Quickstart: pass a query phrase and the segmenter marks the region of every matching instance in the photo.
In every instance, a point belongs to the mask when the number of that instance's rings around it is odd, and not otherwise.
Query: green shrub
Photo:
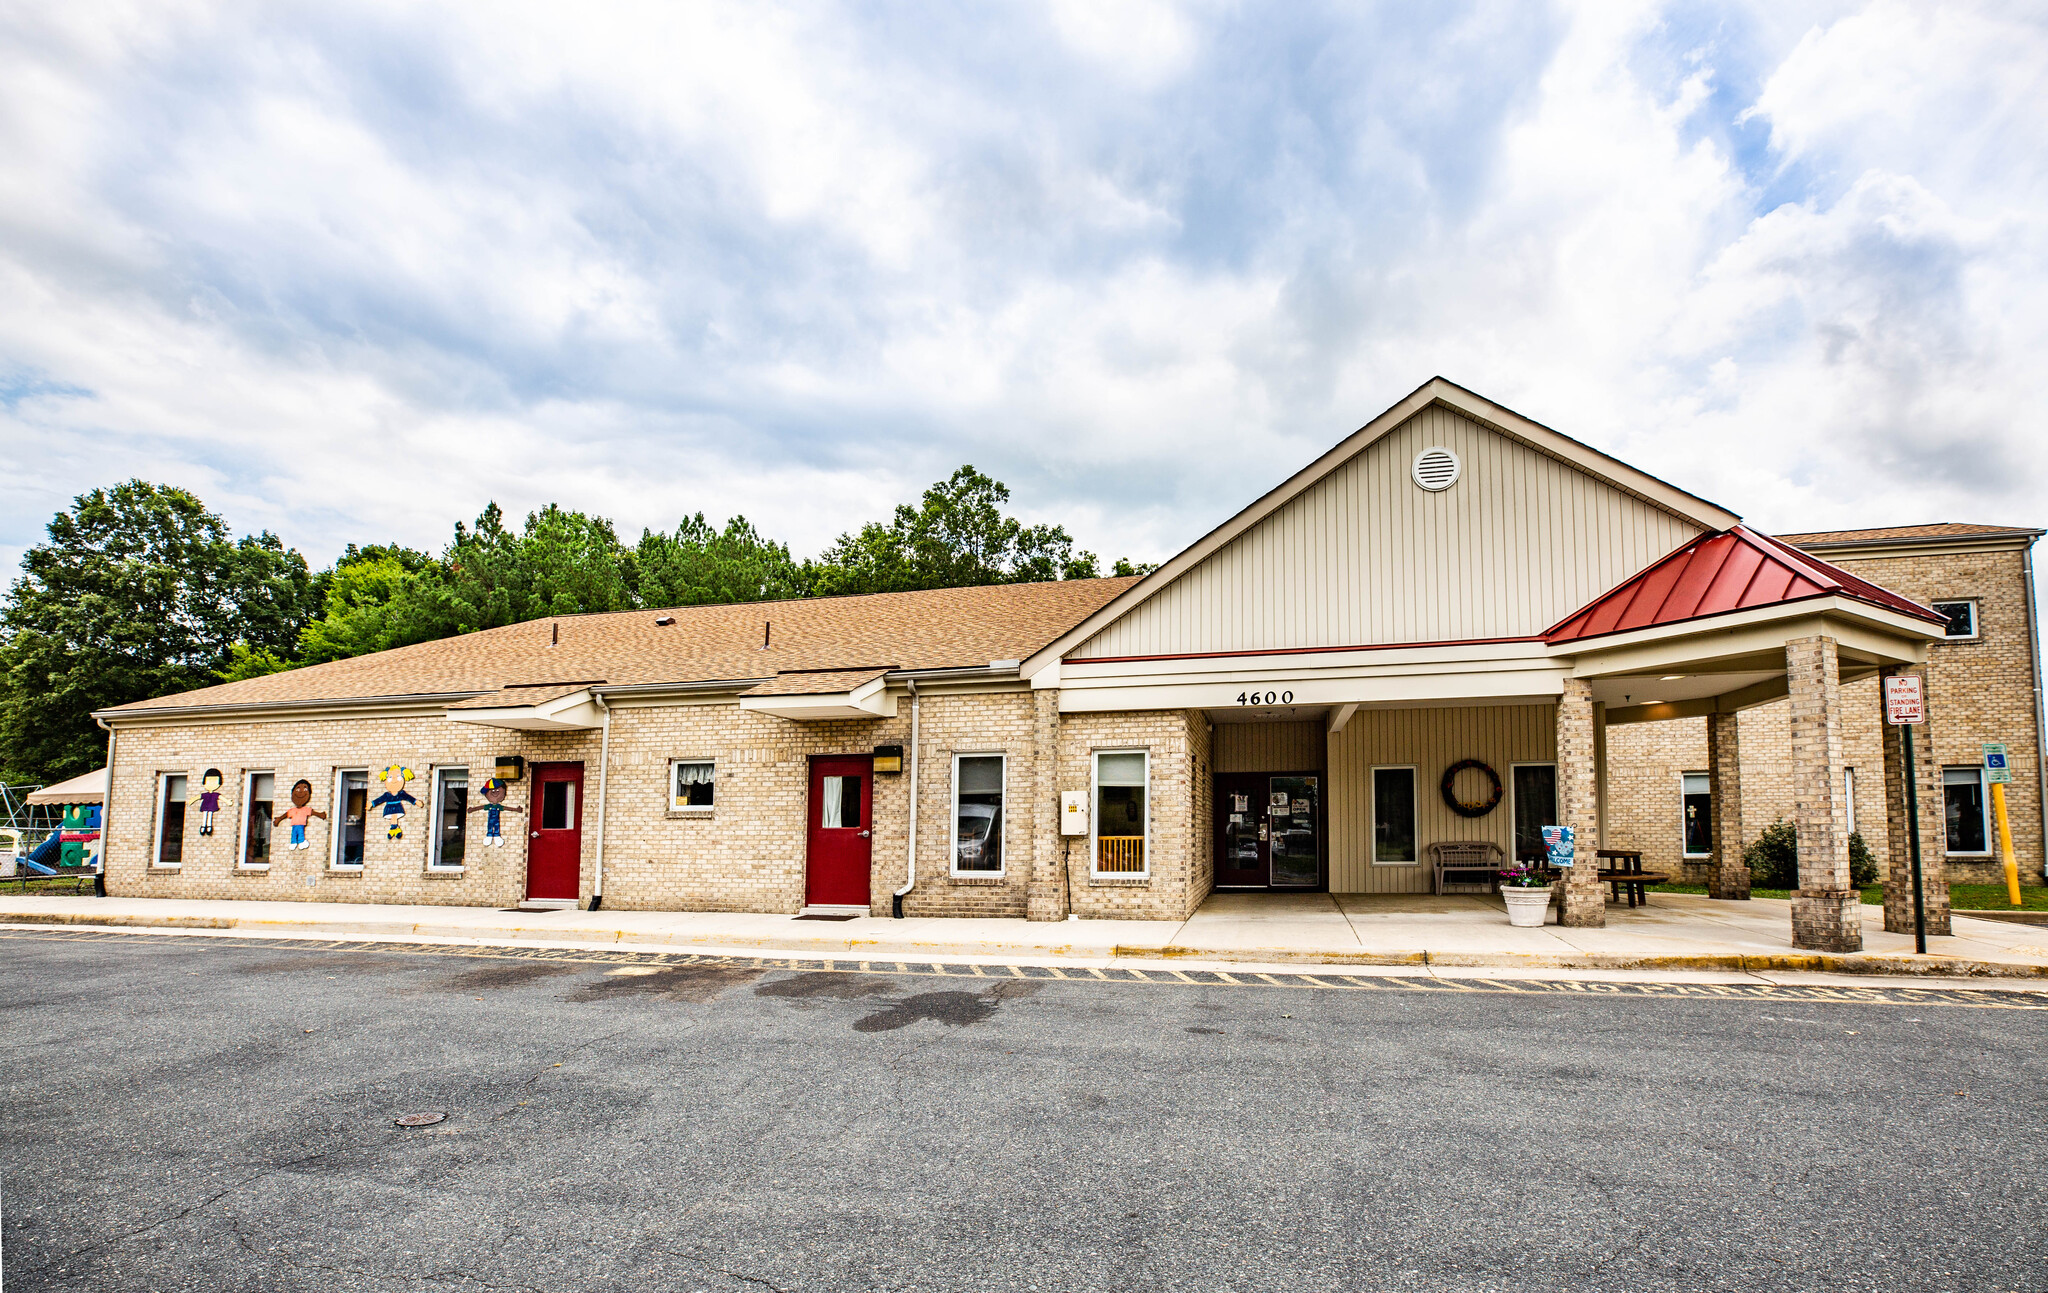
[[[1795,826],[1781,818],[1760,834],[1744,851],[1744,861],[1752,875],[1752,887],[1758,889],[1793,890],[1799,888],[1797,839]],[[1851,832],[1848,842],[1851,887],[1862,888],[1877,883],[1879,876],[1878,863],[1860,832]]]
[[[1744,851],[1743,859],[1751,874],[1753,888],[1787,890],[1798,888],[1796,829],[1781,817],[1757,836]]]

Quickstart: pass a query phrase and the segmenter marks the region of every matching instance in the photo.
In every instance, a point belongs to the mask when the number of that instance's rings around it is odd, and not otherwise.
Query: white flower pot
[[[1502,887],[1499,892],[1506,905],[1510,924],[1516,927],[1541,927],[1545,922],[1547,910],[1553,893],[1548,885],[1540,888]]]

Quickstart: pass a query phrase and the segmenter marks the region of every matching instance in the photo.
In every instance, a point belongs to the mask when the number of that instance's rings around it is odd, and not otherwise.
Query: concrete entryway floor
[[[1102,964],[1128,959],[1242,964],[1744,972],[1794,971],[2048,978],[2048,929],[1957,916],[1952,937],[1930,939],[1930,955],[1915,957],[1912,937],[1884,932],[1881,908],[1866,906],[1864,953],[1846,957],[1817,957],[1791,948],[1789,901],[1720,902],[1696,895],[1656,894],[1645,908],[1609,903],[1604,928],[1513,928],[1496,895],[1213,894],[1189,920],[1029,922],[1020,919],[860,918],[843,922],[800,922],[785,914],[567,910],[527,912],[472,907],[0,895],[0,923],[210,931],[277,937],[408,939],[698,950],[843,958],[1024,958]]]

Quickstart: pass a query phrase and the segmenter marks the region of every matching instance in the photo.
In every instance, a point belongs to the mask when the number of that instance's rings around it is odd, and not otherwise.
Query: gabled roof
[[[527,705],[581,691],[601,679],[601,690],[689,683],[756,683],[779,675],[827,670],[871,670],[884,660],[903,670],[986,669],[995,661],[1020,661],[1137,581],[1132,577],[1109,578],[551,617],[138,702],[101,712],[113,717],[141,717],[153,711],[479,696],[472,709]]]
[[[1273,489],[1144,577],[1024,663],[1027,674],[1041,670],[1170,584],[1432,405],[1440,406],[1710,531],[1738,525],[1740,516],[1681,489],[1437,375]]]
[[[1738,526],[1693,540],[1578,611],[1542,635],[1547,643],[1554,644],[1827,596],[1841,596],[1936,624],[1946,622],[1931,610],[1761,533]]]

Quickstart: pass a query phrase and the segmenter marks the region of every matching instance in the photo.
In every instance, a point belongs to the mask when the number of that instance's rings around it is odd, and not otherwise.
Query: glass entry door
[[[1322,886],[1320,773],[1256,774],[1219,774],[1215,780],[1215,886],[1221,888],[1317,889]]]

